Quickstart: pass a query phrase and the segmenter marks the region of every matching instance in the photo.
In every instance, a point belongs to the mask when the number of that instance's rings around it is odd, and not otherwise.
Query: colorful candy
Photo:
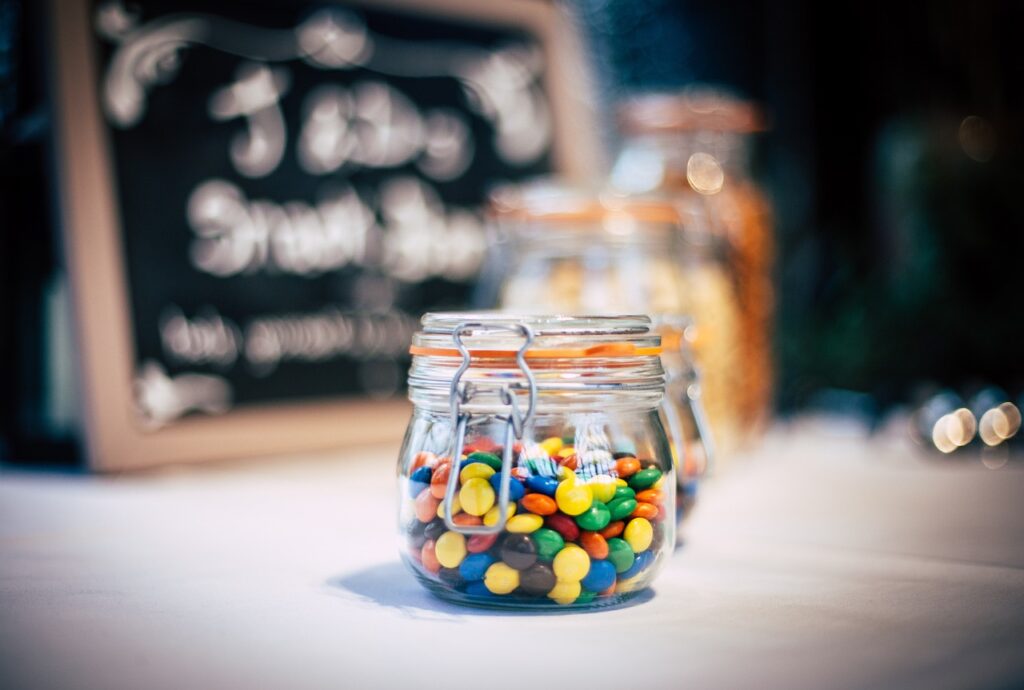
[[[499,524],[503,448],[482,435],[465,444],[462,459],[456,459],[457,485],[451,508],[451,528],[445,522],[445,496],[453,465],[452,459],[423,451],[415,454],[404,477],[402,514],[406,558],[422,577],[472,600],[530,602],[534,605],[582,605],[631,592],[646,585],[674,525],[667,523],[665,476],[659,465],[633,453],[576,452],[571,437],[551,436],[536,444],[528,441],[514,444],[505,523]],[[461,529],[495,529],[491,534],[464,534]]]

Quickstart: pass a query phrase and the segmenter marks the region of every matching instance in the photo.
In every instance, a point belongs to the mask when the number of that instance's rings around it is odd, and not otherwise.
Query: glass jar
[[[505,247],[502,285],[498,293],[498,305],[505,310],[547,313],[646,313],[667,320],[689,317],[696,325],[697,336],[692,355],[703,371],[702,398],[718,448],[732,449],[746,422],[733,403],[733,380],[744,367],[739,346],[740,309],[725,257],[723,241],[698,223],[687,227],[676,204],[664,198],[600,193],[548,182],[501,190],[492,200],[492,213],[499,240]]]
[[[446,600],[489,607],[528,608],[598,607],[620,603],[645,590],[674,546],[676,481],[666,435],[658,413],[666,385],[660,359],[660,339],[645,316],[600,317],[520,316],[494,313],[446,314],[425,315],[413,342],[408,394],[415,406],[399,461],[401,556],[424,586]]]
[[[719,340],[713,347],[735,346],[742,367],[715,372],[715,380],[727,389],[732,408],[744,424],[734,432],[718,434],[728,449],[748,439],[767,422],[771,405],[773,374],[771,347],[774,294],[771,274],[774,248],[770,205],[749,171],[752,135],[765,130],[764,118],[754,105],[723,91],[706,87],[692,87],[680,93],[653,93],[635,96],[620,106],[619,121],[625,142],[612,170],[612,185],[626,193],[642,195],[661,193],[671,197],[680,211],[685,228],[713,236],[720,244],[723,261],[737,299],[737,336],[732,345]],[[718,410],[710,409],[711,418],[717,423]]]

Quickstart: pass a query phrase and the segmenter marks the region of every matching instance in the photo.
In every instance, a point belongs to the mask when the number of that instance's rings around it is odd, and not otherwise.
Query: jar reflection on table
[[[752,135],[765,129],[763,117],[753,105],[723,91],[704,87],[676,93],[653,93],[636,96],[620,106],[619,121],[625,141],[612,173],[614,187],[639,195],[660,192],[671,196],[678,205],[686,228],[714,236],[721,241],[729,279],[733,284],[738,304],[738,338],[736,343],[743,366],[723,373],[730,398],[744,422],[743,435],[758,431],[766,423],[771,405],[773,374],[771,347],[774,294],[772,280],[773,241],[769,203],[750,174],[749,161]]]
[[[498,305],[506,310],[551,313],[636,313],[691,316],[697,325],[696,359],[704,373],[703,400],[719,450],[734,448],[746,422],[734,403],[730,380],[743,365],[739,341],[740,315],[734,286],[726,266],[722,240],[700,227],[687,229],[675,204],[659,197],[627,197],[610,193],[598,193],[549,182],[502,190],[493,199],[494,220],[506,246],[504,276],[498,295]]]

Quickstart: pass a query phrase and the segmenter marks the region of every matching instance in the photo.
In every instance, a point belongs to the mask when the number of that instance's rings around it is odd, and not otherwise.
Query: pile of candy
[[[434,588],[477,603],[525,603],[588,604],[599,598],[613,598],[646,587],[667,536],[671,539],[671,525],[666,526],[666,482],[670,481],[655,462],[638,460],[632,453],[607,454],[604,462],[580,462],[572,446],[566,446],[561,438],[553,437],[531,446],[528,454],[518,442],[513,450],[517,459],[510,481],[508,519],[501,533],[466,536],[445,526],[443,501],[452,466],[451,460],[428,452],[417,452],[405,476],[406,556],[418,573]],[[502,450],[484,438],[468,444],[458,465],[459,486],[453,508],[453,521],[458,525],[496,525],[499,518],[498,498]]]

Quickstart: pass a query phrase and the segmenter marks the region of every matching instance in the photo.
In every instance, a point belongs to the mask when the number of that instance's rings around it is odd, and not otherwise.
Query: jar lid
[[[693,131],[703,131],[749,133],[765,131],[767,127],[763,114],[757,106],[726,91],[705,87],[697,87],[678,92],[654,92],[635,95],[618,106],[618,119],[621,130],[628,134],[642,134]]]
[[[545,178],[525,185],[511,185],[499,188],[491,195],[489,212],[492,217],[513,220],[536,220],[559,224],[590,223],[607,221],[624,220],[663,224],[678,224],[682,221],[680,211],[674,203],[664,197],[625,195],[611,191],[576,187]]]
[[[532,341],[523,355],[527,360],[594,358],[655,357],[661,354],[660,335],[652,330],[651,319],[642,315],[600,316],[524,315],[499,312],[445,312],[425,314],[422,318],[423,329],[414,335],[410,351],[413,355],[449,357],[462,357],[453,337],[458,328],[459,339],[471,357],[481,359],[510,359],[516,357],[523,345],[523,337],[517,329],[525,326],[532,335]]]

